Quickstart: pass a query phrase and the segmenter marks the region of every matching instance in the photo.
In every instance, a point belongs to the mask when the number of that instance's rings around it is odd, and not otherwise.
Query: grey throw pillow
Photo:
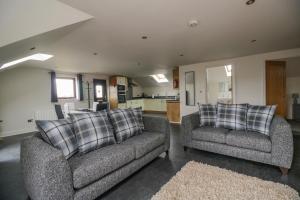
[[[142,132],[137,121],[131,109],[116,109],[114,110],[109,111],[109,116],[113,125],[117,142],[120,143],[133,136]]]
[[[139,108],[131,108],[134,115],[138,123],[141,130],[144,130],[143,115],[142,107],[137,107]]]
[[[258,132],[266,135],[270,135],[269,134],[270,125],[276,110],[276,105],[266,106],[259,106],[251,105],[248,107],[247,118],[247,130],[252,131]]]
[[[247,127],[247,120],[246,122],[248,104],[226,104],[218,103],[217,106],[217,114],[216,127],[218,127],[235,130],[243,130],[245,131]]]
[[[216,114],[217,112],[216,107],[215,105],[207,104],[199,104],[199,110],[200,122],[200,126],[215,126],[216,122]]]
[[[39,130],[42,137],[45,141],[53,146],[58,149],[62,151],[66,159],[70,158],[73,155],[78,151],[78,146],[76,137],[73,129],[73,125],[71,121],[66,119],[63,119],[59,120],[46,120],[36,121],[36,124]]]
[[[99,112],[86,113],[78,114],[69,114],[73,122],[75,132],[78,142],[79,153],[86,153],[96,149],[110,145],[115,144],[115,140],[112,127],[109,121],[106,111],[101,111]]]

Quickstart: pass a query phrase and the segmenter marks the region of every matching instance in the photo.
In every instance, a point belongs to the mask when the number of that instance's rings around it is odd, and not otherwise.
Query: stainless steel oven
[[[126,94],[125,85],[117,85],[118,100],[118,103],[126,103]]]

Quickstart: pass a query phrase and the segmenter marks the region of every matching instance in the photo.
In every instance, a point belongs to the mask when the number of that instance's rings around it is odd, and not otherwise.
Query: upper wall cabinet
[[[173,87],[174,89],[178,89],[179,87],[179,67],[176,67],[173,71]]]

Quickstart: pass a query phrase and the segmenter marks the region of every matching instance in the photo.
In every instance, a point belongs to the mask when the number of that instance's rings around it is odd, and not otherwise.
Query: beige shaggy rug
[[[152,200],[300,200],[300,198],[297,191],[286,185],[269,181],[265,181],[257,178],[244,175],[228,170],[191,161],[184,166],[172,179],[161,188],[159,192],[152,197]]]

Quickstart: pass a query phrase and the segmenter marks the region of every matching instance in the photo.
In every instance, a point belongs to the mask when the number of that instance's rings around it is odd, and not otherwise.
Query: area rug
[[[216,167],[191,161],[184,166],[181,170],[152,197],[152,200],[300,200],[298,192],[290,187],[282,184],[263,180],[234,172],[229,170],[223,169]]]

